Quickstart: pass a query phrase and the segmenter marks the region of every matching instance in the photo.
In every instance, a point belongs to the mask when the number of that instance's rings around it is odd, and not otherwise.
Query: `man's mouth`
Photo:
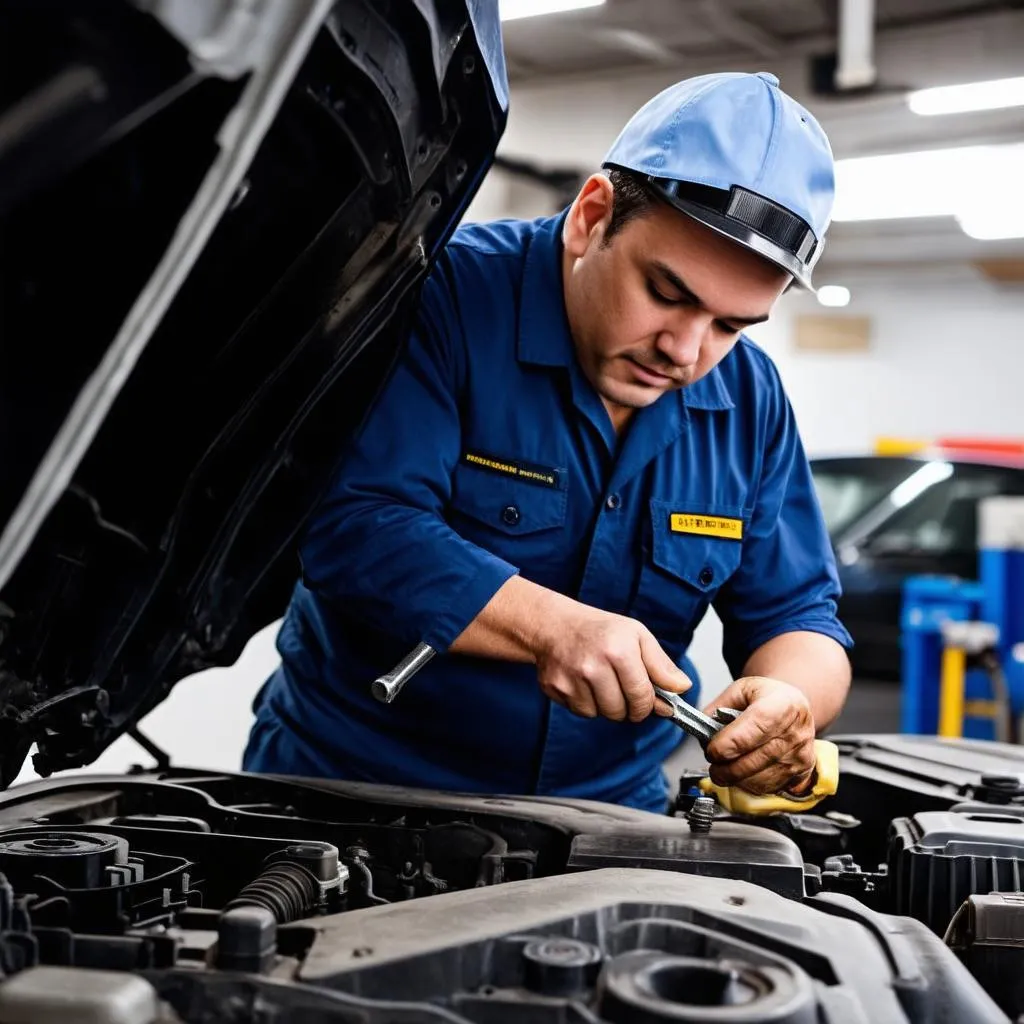
[[[652,368],[631,357],[626,357],[634,369],[634,376],[642,383],[653,386],[677,385],[684,382],[674,376]]]

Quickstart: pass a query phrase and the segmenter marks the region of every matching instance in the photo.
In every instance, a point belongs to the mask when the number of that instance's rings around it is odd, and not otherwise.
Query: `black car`
[[[898,680],[901,666],[900,618],[905,580],[912,575],[937,575],[976,581],[979,572],[978,539],[979,501],[996,495],[1024,495],[1024,459],[954,449],[910,456],[862,456],[811,460],[815,485],[837,557],[843,591],[839,612],[856,643],[851,659],[858,676],[883,680]]]
[[[1024,853],[1024,758],[1014,746],[842,737],[840,791],[822,804],[755,819],[711,808],[685,776],[672,815],[570,800],[463,794],[203,770],[151,745],[136,724],[185,675],[234,661],[251,634],[280,615],[298,570],[294,541],[331,472],[341,439],[357,425],[401,348],[420,284],[485,174],[505,125],[507,98],[496,2],[453,0],[94,0],[6,2],[0,8],[0,784],[0,1022],[136,1024],[258,1021],[277,1024],[597,1024],[601,1022],[1007,1022],[1024,1010],[1024,909],[1014,894]],[[118,776],[77,773],[125,731],[145,745],[156,763]],[[11,786],[33,744],[40,781]]]

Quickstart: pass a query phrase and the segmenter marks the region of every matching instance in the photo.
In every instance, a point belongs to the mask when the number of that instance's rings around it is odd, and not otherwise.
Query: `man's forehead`
[[[692,287],[699,281],[705,281],[717,291],[723,283],[723,276],[756,286],[758,291],[781,293],[792,279],[790,274],[763,258],[678,211],[660,207],[652,211],[650,216],[638,219],[628,226],[635,258],[668,270]]]

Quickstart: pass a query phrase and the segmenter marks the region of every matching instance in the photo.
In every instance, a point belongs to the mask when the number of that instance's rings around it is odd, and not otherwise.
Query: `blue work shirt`
[[[563,301],[560,236],[564,214],[535,221],[464,226],[456,232],[424,286],[416,330],[368,418],[347,449],[328,494],[311,521],[301,549],[302,572],[277,639],[282,663],[254,701],[257,718],[243,763],[246,770],[343,778],[461,791],[584,797],[661,809],[667,796],[660,765],[683,738],[676,725],[655,715],[638,724],[579,718],[542,695],[534,666],[444,653],[513,573],[598,608],[636,618],[647,626],[679,665],[695,674],[685,655],[695,629],[712,601],[724,624],[724,655],[735,676],[753,651],[778,634],[807,629],[850,643],[835,613],[840,586],[793,414],[772,361],[746,337],[704,379],[637,412],[620,440],[604,406],[577,363]],[[422,640],[440,652],[389,706],[373,700],[370,683]]]

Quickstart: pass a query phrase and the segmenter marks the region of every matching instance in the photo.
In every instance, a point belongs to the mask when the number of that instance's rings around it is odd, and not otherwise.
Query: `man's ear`
[[[581,188],[569,210],[563,229],[563,246],[570,255],[578,258],[583,256],[591,245],[601,241],[611,219],[613,204],[613,186],[608,177],[600,172],[590,176]]]

